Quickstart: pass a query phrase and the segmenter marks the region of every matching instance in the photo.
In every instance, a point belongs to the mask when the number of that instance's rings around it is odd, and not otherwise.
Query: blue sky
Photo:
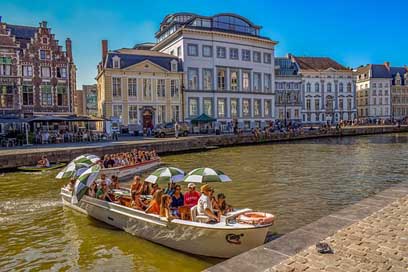
[[[408,32],[406,16],[408,9],[408,1],[404,0],[387,1],[371,0],[354,1],[350,0],[334,0],[330,1],[316,0],[267,1],[219,0],[212,1],[198,0],[183,1],[177,0],[159,0],[107,1],[97,0],[43,1],[3,0],[0,4],[0,14],[7,23],[37,26],[40,21],[46,20],[58,39],[62,42],[68,37],[72,38],[75,63],[78,68],[77,76],[78,88],[83,84],[93,84],[96,73],[96,66],[101,57],[101,39],[109,39],[109,49],[134,46],[137,42],[154,41],[154,34],[157,30],[162,19],[166,14],[182,11],[211,15],[224,12],[236,13],[248,18],[256,24],[263,26],[261,34],[279,42],[276,48],[276,56],[281,56],[290,52],[296,55],[321,56],[328,56],[347,66],[354,67],[368,63],[382,63],[389,60],[393,66],[408,64]]]

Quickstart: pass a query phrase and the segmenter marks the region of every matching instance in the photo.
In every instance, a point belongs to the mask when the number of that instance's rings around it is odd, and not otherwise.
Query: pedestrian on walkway
[[[178,122],[176,120],[175,127],[175,134],[176,140],[178,138],[179,134],[179,128],[180,130]]]

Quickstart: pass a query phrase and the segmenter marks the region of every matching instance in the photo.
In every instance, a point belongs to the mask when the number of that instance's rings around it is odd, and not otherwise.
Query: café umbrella
[[[222,171],[210,168],[196,168],[188,173],[184,178],[184,182],[200,183],[217,182],[227,182],[232,181],[229,177],[222,172]]]
[[[175,183],[178,182],[183,181],[184,175],[185,175],[184,171],[178,168],[174,167],[163,167],[156,170],[148,176],[145,180],[146,181],[154,184],[160,182],[171,182]]]
[[[90,186],[98,177],[101,169],[100,165],[93,165],[84,172],[77,178],[73,193],[72,202],[74,204],[78,203],[78,202],[83,196],[86,192],[86,191]]]
[[[81,155],[75,158],[72,162],[79,163],[86,163],[90,165],[97,163],[99,160],[100,162],[100,157],[96,156],[97,155],[87,154],[83,154],[85,155]]]
[[[79,176],[88,169],[91,165],[86,163],[77,163],[73,161],[74,162],[71,162],[62,170],[57,174],[56,178],[59,179],[72,178],[74,177],[75,178]]]

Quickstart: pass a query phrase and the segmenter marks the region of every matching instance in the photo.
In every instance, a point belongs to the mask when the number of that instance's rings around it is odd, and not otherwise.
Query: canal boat
[[[22,166],[17,168],[18,170],[26,172],[40,172],[52,170],[61,168],[65,166],[67,164],[65,163],[59,163],[55,164],[51,164],[50,167],[39,167],[35,165],[36,166]]]
[[[158,156],[157,158],[132,165],[121,166],[109,168],[104,168],[100,170],[100,174],[104,174],[108,177],[110,177],[113,175],[117,176],[120,179],[124,179],[131,176],[148,170],[152,168],[156,167],[161,164],[161,160]]]
[[[205,256],[221,258],[229,258],[261,245],[264,243],[269,227],[273,224],[273,220],[263,221],[258,220],[256,224],[244,223],[239,220],[240,216],[249,213],[253,210],[247,209],[238,210],[221,217],[220,223],[212,224],[201,222],[199,216],[195,216],[195,208],[192,209],[192,221],[178,219],[174,219],[170,221],[166,218],[153,214],[148,214],[143,211],[131,208],[126,205],[109,202],[84,195],[77,204],[73,204],[72,197],[72,192],[66,188],[61,188],[61,194],[62,200],[64,205],[117,228],[136,236],[164,246],[188,253]],[[127,190],[120,190],[115,192],[118,195],[125,196],[131,193]],[[269,217],[273,216],[267,213]]]

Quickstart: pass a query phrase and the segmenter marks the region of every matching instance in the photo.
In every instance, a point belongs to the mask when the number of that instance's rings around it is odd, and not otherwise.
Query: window
[[[198,69],[196,68],[188,68],[188,88],[191,90],[197,90],[198,88]]]
[[[229,49],[230,55],[230,59],[237,60],[239,59],[239,50],[236,48],[231,48]]]
[[[255,51],[253,51],[253,61],[259,63],[261,62],[261,52]]]
[[[53,99],[52,94],[51,85],[43,85],[39,88],[41,88],[41,104],[44,106],[49,106],[53,105]]]
[[[166,122],[166,107],[163,105],[159,105],[157,108],[157,119],[159,124],[162,124]]]
[[[0,64],[0,75],[5,75],[7,76],[11,75],[11,65],[7,64]]]
[[[177,97],[178,99],[179,95],[179,81],[177,80],[171,80],[170,83],[171,93],[171,97]]]
[[[213,53],[213,47],[208,45],[203,45],[202,48],[202,53],[203,57],[212,57]]]
[[[340,111],[343,111],[344,109],[343,104],[343,100],[341,97],[339,100],[339,107]]]
[[[23,69],[22,71],[23,77],[32,77],[33,74],[32,67],[31,65],[23,65]]]
[[[250,61],[251,59],[251,55],[250,50],[243,49],[242,52],[242,60],[245,61]]]
[[[272,106],[271,100],[264,100],[264,116],[267,117],[271,117],[271,104]]]
[[[114,56],[112,59],[113,64],[113,68],[115,69],[119,69],[120,67],[120,58],[118,56]]]
[[[271,64],[271,54],[269,53],[265,53],[263,54],[264,58],[264,63],[269,64]]]
[[[220,98],[218,100],[218,117],[221,118],[225,118],[226,116],[226,99]]]
[[[171,63],[171,72],[177,72],[178,70],[178,64],[176,60],[172,60]]]
[[[234,98],[231,98],[230,100],[230,104],[231,118],[236,118],[240,117],[238,115],[239,110],[238,103],[238,99]]]
[[[48,39],[45,37],[42,38],[42,43],[45,44],[49,43],[48,42]]]
[[[51,76],[51,74],[50,67],[41,67],[41,76],[44,78],[50,78]]]
[[[23,105],[33,105],[33,86],[29,85],[23,85],[22,91],[23,93]]]
[[[14,98],[13,90],[13,86],[7,85],[9,86],[4,85],[0,85],[0,107],[3,108],[13,108],[13,96]]]
[[[177,56],[180,57],[181,55],[181,46],[178,46],[177,49]]]
[[[113,105],[113,117],[122,118],[122,105]]]
[[[189,115],[190,117],[194,117],[198,115],[198,98],[189,98]]]
[[[156,89],[157,93],[157,97],[162,98],[166,97],[165,96],[165,80],[163,79],[158,79],[157,82]]]
[[[203,74],[203,89],[206,90],[213,90],[213,70],[211,69],[205,69],[205,68],[202,70]]]
[[[382,88],[382,83],[379,83],[378,87],[381,88]],[[366,84],[367,85],[366,88],[369,86]]]
[[[320,109],[320,100],[321,99],[317,98],[315,100],[315,111],[321,110]]]
[[[217,54],[217,58],[226,58],[226,48],[224,47],[218,47],[216,48]]]
[[[136,105],[129,105],[128,113],[129,117],[129,124],[136,124],[137,122],[137,116],[138,110]]]
[[[250,91],[251,82],[250,81],[250,72],[248,71],[243,71],[242,74],[242,87],[243,91]]]
[[[68,104],[68,99],[67,90],[66,86],[60,85],[58,85],[57,88],[57,105],[60,106],[67,106]]]
[[[347,86],[347,92],[351,93],[352,91],[352,87],[351,83],[348,83]]]
[[[172,108],[172,119],[175,123],[175,121],[179,121],[180,119],[180,110],[178,105],[173,105]]]
[[[388,90],[384,90],[384,95],[387,96],[388,96]]]
[[[352,108],[352,99],[351,98],[347,98],[347,109],[346,110],[350,111]]]
[[[250,100],[248,99],[243,99],[242,102],[242,108],[243,116],[246,117],[250,117]]]
[[[226,70],[222,68],[218,68],[217,71],[217,90],[225,90],[226,84],[226,78],[225,76]]]
[[[170,53],[172,55],[174,55],[174,50],[171,50]]]
[[[333,112],[334,107],[334,103],[333,98],[332,96],[328,96],[327,98],[326,96],[326,111],[331,112]]]
[[[112,94],[114,97],[121,96],[121,78],[113,77],[112,78]]]
[[[254,116],[257,117],[261,116],[261,100],[257,99],[255,99],[254,102]]]
[[[311,109],[311,100],[310,99],[306,99],[306,108],[309,112]]]
[[[271,74],[264,74],[264,91],[265,93],[269,93],[272,92],[271,85]]]
[[[309,83],[307,83],[306,87],[306,91],[309,92],[311,92],[311,84]]]
[[[136,97],[137,95],[137,79],[135,78],[129,78],[128,81],[128,96],[131,96]]]
[[[373,98],[373,104],[376,105],[376,98]]]
[[[332,85],[333,84],[329,83],[327,85],[327,91],[330,92],[332,91]],[[318,90],[319,89],[315,90],[318,91]]]
[[[198,45],[194,44],[188,44],[187,47],[188,56],[198,56]]]
[[[43,60],[48,60],[52,57],[50,57],[50,52],[47,50],[40,50],[40,59]]]
[[[150,79],[143,79],[143,97],[146,99],[150,99],[152,96],[152,80]]]
[[[315,83],[315,92],[319,92],[319,83]]]
[[[65,67],[57,67],[57,77],[60,78],[66,78],[67,76],[67,72]]]
[[[295,119],[299,119],[300,115],[299,117],[299,110],[297,109],[295,109],[294,113],[294,117]]]
[[[211,116],[213,115],[212,103],[212,98],[204,98],[203,101],[203,111],[206,115]]]
[[[253,73],[253,90],[256,92],[260,92],[262,87],[261,84],[261,74],[259,73]]]
[[[339,83],[339,92],[343,92],[344,88],[343,87],[343,83]]]
[[[239,74],[238,76],[239,71],[237,70],[230,70],[230,89],[233,91],[238,91],[239,87]]]

